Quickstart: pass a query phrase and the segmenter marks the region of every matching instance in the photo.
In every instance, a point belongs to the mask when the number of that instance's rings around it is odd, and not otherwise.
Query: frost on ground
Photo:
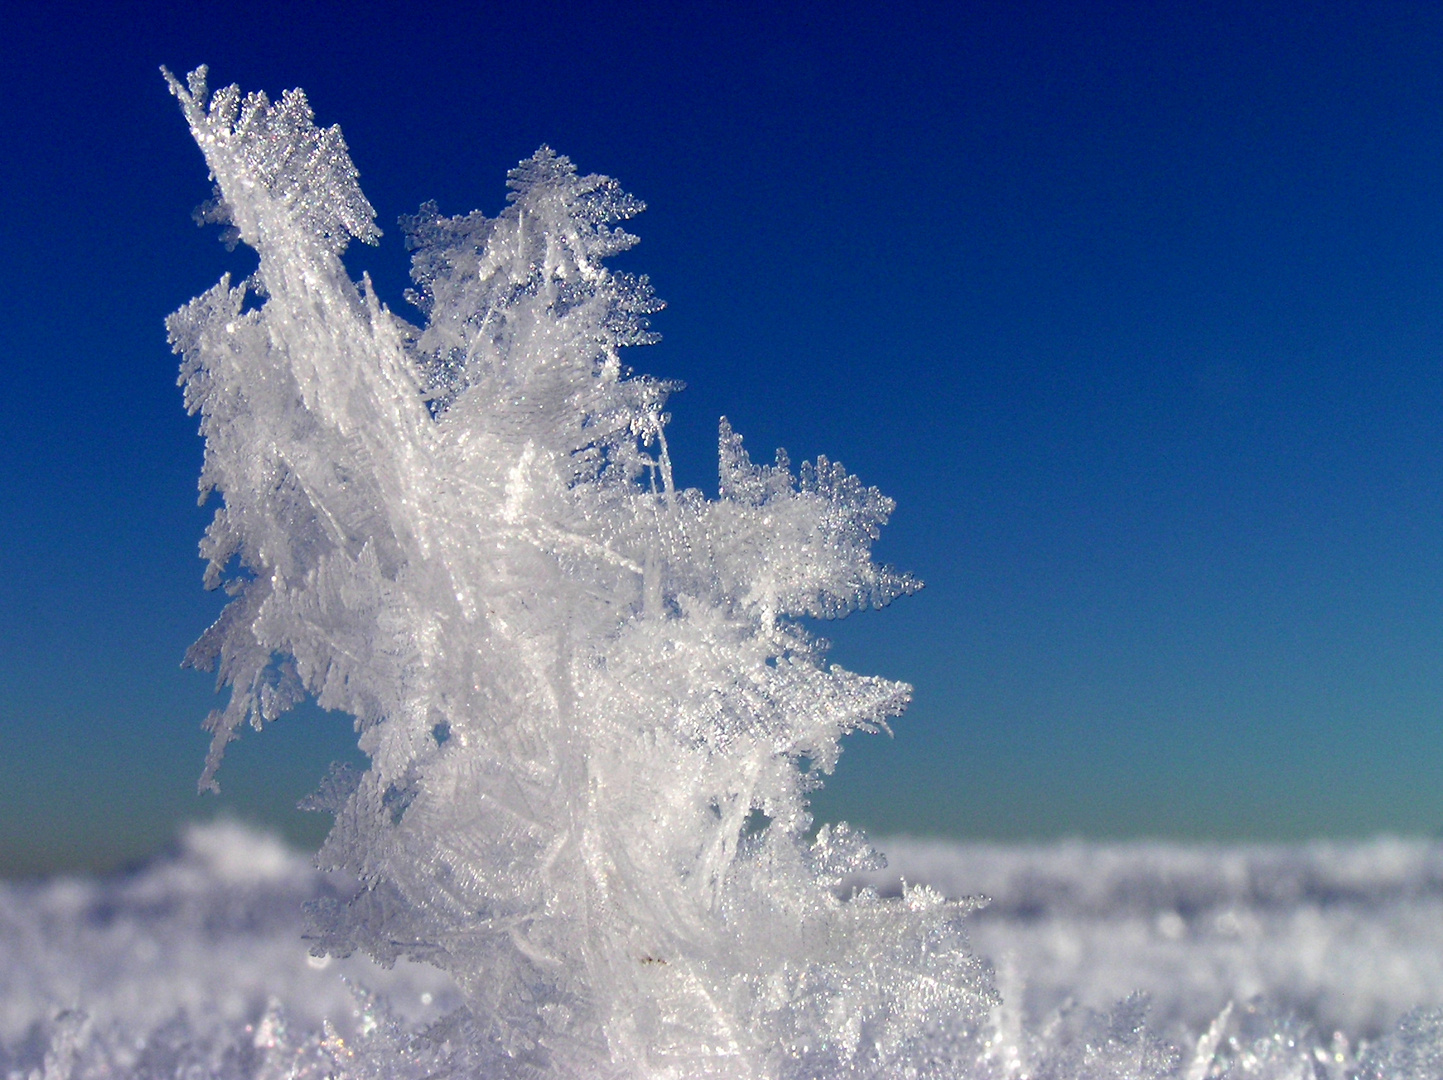
[[[15,899],[16,942],[36,941],[11,976],[29,982],[13,1027],[15,1069],[51,1075],[757,1079],[1205,1075],[1221,1061],[1238,1076],[1353,1067],[1351,1042],[1315,1055],[1298,1028],[1244,1003],[1207,1021],[1169,1005],[1155,1031],[1140,996],[1098,1011],[1054,1003],[1078,981],[1064,946],[1031,978],[1025,957],[1046,957],[1045,938],[1002,953],[1001,977],[968,946],[968,919],[988,883],[867,885],[882,861],[863,836],[840,822],[813,830],[808,798],[834,769],[846,733],[879,730],[906,708],[910,687],[831,664],[813,622],[885,605],[920,585],[870,557],[894,504],[831,460],[758,465],[724,418],[719,422],[717,496],[675,487],[666,439],[668,384],[622,365],[622,350],[654,341],[647,319],[660,307],[646,279],[612,271],[605,260],[637,243],[621,226],[643,208],[611,178],[584,174],[545,146],[511,171],[504,210],[446,217],[431,203],[401,223],[413,256],[415,326],[390,310],[341,261],[349,241],[380,236],[338,128],[318,129],[304,94],[209,93],[204,68],[170,84],[217,186],[201,215],[259,256],[251,278],[221,281],[168,319],[186,400],[206,440],[201,492],[218,504],[202,545],[207,582],[231,601],[187,656],[231,694],[205,724],[214,736],[200,784],[214,787],[226,747],[248,726],[259,731],[306,697],[353,715],[367,770],[334,769],[307,804],[335,820],[318,858],[325,886],[258,841],[192,833],[179,859],[122,882],[41,886]],[[314,959],[379,963],[389,984],[337,1012],[334,976],[257,954],[271,920],[309,890],[307,931]],[[1377,1053],[1431,1054],[1430,1017],[1418,1015]],[[1180,941],[1197,913],[1180,907],[1149,917]],[[37,1003],[70,1008],[31,1028]],[[1186,1053],[1164,1040],[1173,1028],[1189,1032]]]
[[[902,874],[952,892],[955,882],[982,882],[993,903],[968,919],[975,948],[997,966],[1003,999],[960,1047],[952,1076],[989,1078],[1203,1078],[1433,1080],[1443,1075],[1443,1013],[1417,1010],[1443,1007],[1443,845],[1394,841],[1290,847],[1204,848],[1138,844],[995,847],[895,841],[882,843],[893,864],[874,881],[885,893]],[[323,962],[307,953],[301,904],[338,893],[304,858],[263,835],[229,824],[189,830],[174,855],[125,877],[0,885],[0,1075],[56,1077],[460,1077],[489,1075],[470,1043],[477,1029],[449,978],[432,965],[399,963],[389,971],[361,957]]]
[[[1099,1010],[1137,991],[1149,995],[1148,1026],[1179,1042],[1200,1035],[1223,1009],[1262,997],[1273,1011],[1307,1025],[1316,1037],[1378,1038],[1415,1008],[1443,1006],[1443,843],[1381,839],[1366,842],[1235,846],[1129,844],[967,845],[895,839],[883,843],[890,866],[863,879],[886,893],[902,879],[928,883],[949,896],[963,890],[991,896],[991,903],[967,920],[973,946],[994,963],[1001,996],[1035,1025],[1072,1002]]]

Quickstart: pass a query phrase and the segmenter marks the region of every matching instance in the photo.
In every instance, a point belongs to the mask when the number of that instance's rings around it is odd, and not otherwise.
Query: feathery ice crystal
[[[318,129],[304,95],[208,94],[204,67],[172,86],[218,187],[207,213],[260,255],[253,278],[221,282],[170,317],[188,408],[200,414],[206,450],[201,489],[224,497],[203,543],[209,587],[224,585],[233,599],[188,656],[232,688],[228,707],[206,721],[214,737],[201,784],[212,787],[225,748],[246,722],[259,729],[306,696],[353,715],[370,765],[364,774],[334,770],[311,802],[336,816],[319,861],[359,880],[353,900],[317,908],[317,950],[425,959],[452,973],[467,1003],[467,1025],[495,1075],[732,1077],[945,1075],[993,999],[989,974],[966,947],[960,922],[970,907],[917,887],[889,900],[865,889],[843,899],[838,883],[876,863],[869,846],[844,825],[811,832],[806,796],[835,765],[842,734],[881,727],[907,705],[909,687],[834,666],[798,620],[882,605],[919,585],[869,556],[893,503],[832,462],[756,465],[723,419],[717,500],[674,487],[664,432],[670,383],[629,373],[618,352],[653,340],[646,317],[660,307],[646,280],[611,271],[603,260],[636,242],[617,225],[643,208],[607,177],[585,176],[545,146],[511,172],[509,203],[499,217],[443,217],[431,203],[405,222],[423,328],[409,326],[347,275],[340,257],[350,240],[379,236],[338,128]]]

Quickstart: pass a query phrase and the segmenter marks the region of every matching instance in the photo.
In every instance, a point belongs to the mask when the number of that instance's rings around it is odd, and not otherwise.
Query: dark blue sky
[[[123,861],[153,849],[183,818],[221,810],[317,833],[291,806],[350,740],[345,719],[306,713],[232,749],[220,799],[196,799],[210,681],[177,663],[219,606],[200,586],[199,440],[181,405],[161,320],[225,271],[251,265],[189,219],[209,193],[203,164],[156,69],[211,64],[214,85],[307,90],[321,123],[341,124],[386,237],[349,258],[398,310],[408,270],[395,219],[432,197],[449,213],[501,207],[505,170],[544,141],[648,201],[626,268],[647,271],[670,307],[655,320],[665,342],[630,356],[636,369],[685,380],[670,437],[683,483],[714,487],[715,419],[725,412],[754,449],[836,457],[900,503],[880,554],[929,582],[922,594],[827,628],[841,663],[914,682],[917,701],[893,739],[856,737],[817,809],[885,831],[1010,838],[1064,835],[1228,838],[1435,832],[1443,823],[1443,10],[1416,4],[1192,5],[1019,4],[981,5],[469,5],[459,17],[422,5],[319,8],[34,8],[9,18],[0,117],[0,738],[0,873]]]

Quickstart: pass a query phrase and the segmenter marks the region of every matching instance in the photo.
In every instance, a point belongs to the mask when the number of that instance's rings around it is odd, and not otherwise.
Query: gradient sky
[[[211,64],[213,85],[306,90],[322,124],[341,124],[386,237],[347,258],[403,314],[407,264],[395,219],[432,197],[449,213],[501,208],[506,169],[545,142],[649,202],[623,266],[649,273],[669,307],[654,322],[666,340],[628,357],[636,369],[685,381],[670,434],[681,482],[714,490],[715,420],[725,412],[756,453],[784,444],[796,460],[826,452],[899,501],[879,555],[927,580],[923,593],[826,628],[844,665],[913,681],[917,699],[892,738],[855,736],[817,811],[880,831],[973,837],[1148,836],[1217,839],[1436,833],[1443,821],[1443,7],[1415,4],[1028,4],[881,5],[469,4],[461,16],[427,5],[160,9],[33,6],[7,17],[0,117],[0,789],[0,874],[126,862],[154,849],[186,818],[222,812],[271,823],[312,844],[325,826],[290,809],[352,741],[346,718],[305,711],[231,748],[220,799],[196,797],[212,683],[178,661],[220,606],[200,585],[196,422],[184,414],[161,320],[225,271],[254,265],[189,216],[209,194],[204,165],[156,69]]]

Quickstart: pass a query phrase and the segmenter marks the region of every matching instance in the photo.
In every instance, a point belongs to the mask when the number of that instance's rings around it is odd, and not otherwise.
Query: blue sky
[[[395,219],[432,197],[449,213],[500,209],[506,169],[545,142],[649,202],[624,266],[649,273],[669,307],[654,322],[666,340],[629,358],[636,369],[683,380],[670,437],[682,483],[714,487],[715,419],[724,412],[756,451],[784,444],[796,460],[826,452],[899,501],[879,553],[928,581],[922,594],[825,628],[840,663],[914,682],[917,700],[892,739],[855,737],[816,809],[878,830],[1011,839],[1074,835],[1229,839],[1437,832],[1443,815],[1443,77],[1443,13],[1421,5],[966,5],[467,5],[463,15],[396,5],[261,11],[31,8],[10,25],[0,111],[0,627],[1,874],[125,862],[154,849],[187,817],[223,812],[271,822],[310,842],[324,826],[290,809],[350,741],[346,719],[307,712],[233,748],[219,800],[195,797],[211,683],[177,664],[220,605],[200,588],[199,439],[182,408],[161,320],[225,271],[250,268],[189,217],[209,193],[203,164],[156,69],[211,64],[214,85],[307,90],[320,122],[341,124],[386,237],[347,258],[400,311],[407,265]]]

